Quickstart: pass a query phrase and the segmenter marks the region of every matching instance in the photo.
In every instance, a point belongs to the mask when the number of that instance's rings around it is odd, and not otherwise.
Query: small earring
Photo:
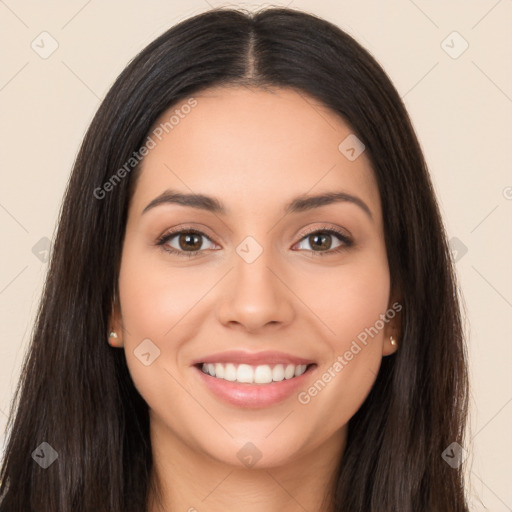
[[[118,337],[117,333],[115,331],[111,331],[109,335],[109,343],[112,343],[111,339],[117,339]]]
[[[390,336],[390,341],[391,345],[396,346],[397,344],[396,340],[392,337],[394,336]]]

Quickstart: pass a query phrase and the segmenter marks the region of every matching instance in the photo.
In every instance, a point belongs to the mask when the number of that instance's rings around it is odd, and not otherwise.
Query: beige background
[[[343,28],[367,48],[385,68],[405,102],[429,164],[450,238],[456,237],[455,246],[459,246],[457,269],[465,299],[472,389],[471,428],[468,439],[471,510],[512,511],[512,376],[511,320],[512,316],[512,138],[512,0],[458,1],[378,1],[290,0],[272,5],[287,5],[323,16]],[[222,3],[215,0],[88,1],[84,0],[39,2],[33,1],[0,0],[0,68],[1,156],[0,223],[2,243],[0,285],[0,442],[4,443],[7,414],[29,338],[47,266],[45,262],[45,238],[52,239],[62,196],[80,141],[100,101],[124,66],[139,50],[178,21]],[[45,59],[38,54],[51,49],[52,37],[59,47]],[[241,2],[233,4],[253,8],[264,4]],[[465,40],[469,46],[460,56]],[[42,441],[34,438],[34,448]]]

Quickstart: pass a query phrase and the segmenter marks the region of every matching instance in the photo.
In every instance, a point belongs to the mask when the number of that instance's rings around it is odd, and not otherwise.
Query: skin
[[[398,315],[384,326],[308,404],[300,404],[296,393],[278,404],[255,410],[236,407],[217,399],[201,381],[190,363],[200,356],[233,349],[253,351],[277,350],[316,361],[317,367],[302,390],[311,385],[349,349],[354,339],[393,305],[378,188],[366,151],[350,162],[337,147],[352,131],[343,119],[313,99],[289,89],[264,90],[232,87],[210,89],[194,96],[198,104],[146,155],[129,209],[119,279],[120,298],[110,321],[118,336],[113,345],[124,350],[133,382],[149,406],[156,479],[161,483],[163,498],[161,506],[151,496],[148,511],[244,511],[289,512],[297,510],[322,511],[322,499],[332,491],[332,478],[345,448],[348,421],[358,410],[374,384],[382,358],[396,351],[389,337],[398,338]],[[224,215],[177,204],[162,204],[142,213],[145,207],[166,189],[218,197],[229,211]],[[340,190],[357,197],[369,207],[371,218],[359,205],[344,201],[285,216],[283,206],[300,194],[312,195]],[[167,253],[156,241],[171,228],[192,228],[204,232],[198,255],[190,258]],[[147,337],[160,349],[160,356],[147,367],[133,354],[138,345]],[[324,245],[306,232],[327,227],[341,230],[354,244],[334,253],[343,242],[331,234]],[[254,238],[264,251],[250,265],[235,250],[248,235]],[[261,459],[250,469],[236,455],[248,441],[261,452]],[[166,245],[187,252],[187,247],[176,234]],[[160,117],[165,121],[182,102]]]

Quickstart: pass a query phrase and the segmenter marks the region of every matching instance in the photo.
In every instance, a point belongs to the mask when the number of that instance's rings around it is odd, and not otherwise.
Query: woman
[[[422,152],[400,97],[381,67],[357,42],[329,22],[295,10],[271,7],[254,14],[219,8],[181,22],[150,44],[122,72],[100,107],[83,141],[66,193],[39,314],[11,416],[11,429],[1,474],[0,511],[176,511],[181,510],[378,512],[467,511],[461,462],[447,463],[463,443],[467,409],[467,371],[456,285],[443,226]]]

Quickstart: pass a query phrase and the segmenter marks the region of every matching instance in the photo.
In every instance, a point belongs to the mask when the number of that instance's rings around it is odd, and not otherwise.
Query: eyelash
[[[158,238],[156,245],[166,252],[180,256],[191,258],[199,255],[205,250],[191,251],[183,251],[170,247],[166,247],[165,244],[174,237],[181,234],[195,234],[199,236],[203,236],[209,240],[212,241],[205,233],[192,228],[184,228],[179,230],[167,232],[165,234]],[[323,256],[337,254],[354,245],[353,242],[348,236],[336,229],[325,226],[327,227],[316,228],[304,234],[299,241],[300,242],[306,238],[314,234],[327,234],[336,236],[343,244],[336,248],[325,251],[319,251],[307,250],[315,256]]]

